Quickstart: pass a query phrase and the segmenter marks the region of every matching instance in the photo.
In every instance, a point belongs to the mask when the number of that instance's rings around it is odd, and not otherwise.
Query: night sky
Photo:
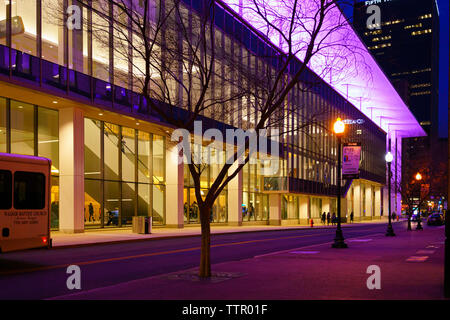
[[[440,37],[439,43],[440,47],[439,58],[439,132],[439,137],[448,137],[448,102],[449,94],[448,96],[449,86],[449,55],[450,57],[449,48],[449,0],[436,0],[438,5],[440,29],[439,33]],[[350,20],[353,14],[353,7],[348,5],[348,3],[353,1],[343,0],[342,9]]]

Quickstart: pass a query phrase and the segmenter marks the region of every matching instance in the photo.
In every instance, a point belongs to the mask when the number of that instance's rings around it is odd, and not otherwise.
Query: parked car
[[[442,215],[438,213],[434,213],[430,215],[427,220],[427,225],[443,225],[445,223]]]

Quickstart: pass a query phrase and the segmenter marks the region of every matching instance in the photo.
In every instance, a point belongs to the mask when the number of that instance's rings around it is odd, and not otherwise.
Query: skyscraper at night
[[[440,162],[446,161],[444,152],[437,152],[443,155],[442,159],[436,157],[432,158],[433,150],[441,149],[438,140],[438,108],[439,68],[438,64],[439,40],[439,11],[435,0],[377,0],[375,1],[359,1],[354,3],[353,20],[354,27],[365,44],[428,135],[427,137],[404,139],[403,144],[403,161],[409,165],[403,165],[403,177],[406,179],[422,169],[428,167],[438,168]],[[376,21],[374,14],[374,5],[379,8],[380,20]]]

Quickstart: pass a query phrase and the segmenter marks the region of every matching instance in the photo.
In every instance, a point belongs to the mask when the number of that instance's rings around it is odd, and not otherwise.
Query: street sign
[[[359,169],[361,149],[361,143],[344,143],[343,149],[342,172],[342,179],[359,179]]]

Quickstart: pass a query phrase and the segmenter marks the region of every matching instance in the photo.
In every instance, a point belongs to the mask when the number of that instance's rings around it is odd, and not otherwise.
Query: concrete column
[[[59,213],[60,217],[59,224],[60,231],[68,233],[80,233],[84,232],[84,116],[82,110],[75,108],[65,108],[59,110],[59,171],[59,196],[60,200],[59,207]]]
[[[299,199],[299,223],[303,224],[307,224],[310,216],[310,197],[306,196],[300,196]]]
[[[281,225],[281,194],[270,194],[269,197],[269,224],[272,225]]]
[[[375,187],[375,198],[374,202],[375,206],[374,211],[374,216],[379,217],[381,216],[381,187]]]
[[[366,185],[365,188],[365,208],[366,216],[371,218],[368,219],[371,219],[373,215],[372,200],[373,196],[372,192],[372,186],[370,185]]]
[[[228,190],[228,225],[237,226],[242,226],[242,214],[243,192],[243,172],[242,170],[227,184]],[[235,170],[237,166],[237,162],[233,164],[229,170],[229,174],[232,174]]]
[[[354,221],[360,221],[361,219],[361,187],[359,181],[354,181],[353,198]]]
[[[179,161],[179,155],[177,145],[170,141],[167,141],[166,158],[166,170],[165,168],[166,176],[166,189],[165,204],[166,226],[168,227],[183,228],[184,224],[183,192],[184,186],[184,165],[182,161]]]

